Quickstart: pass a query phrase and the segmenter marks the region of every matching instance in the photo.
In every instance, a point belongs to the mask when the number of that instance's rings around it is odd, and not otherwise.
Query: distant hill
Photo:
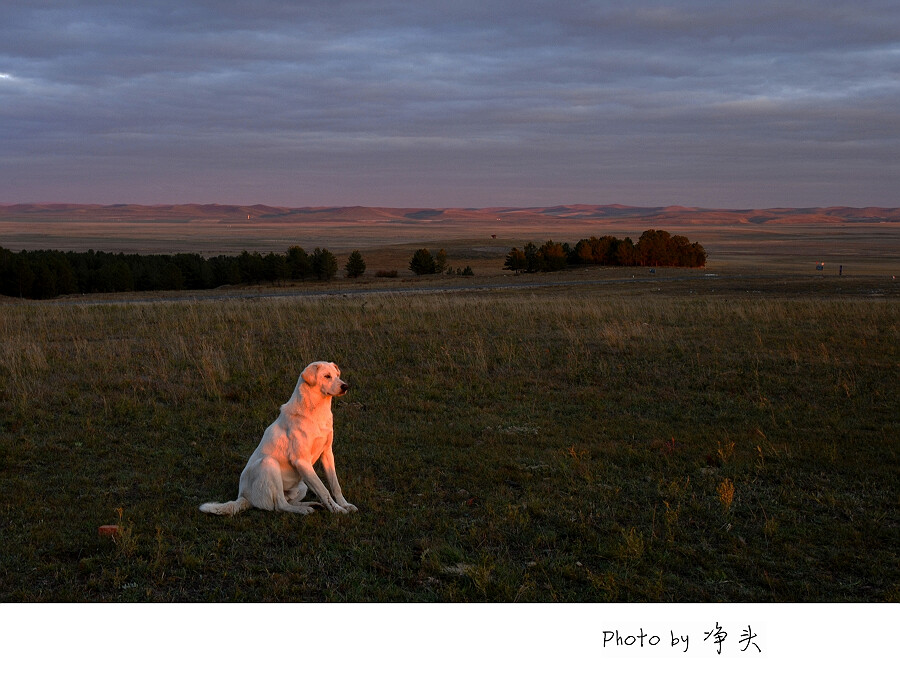
[[[342,207],[276,207],[259,204],[248,206],[212,204],[192,204],[170,205],[29,203],[25,204],[0,204],[0,219],[30,221],[107,222],[238,222],[252,220],[268,222],[317,223],[333,222],[374,223],[396,222],[431,223],[489,220],[527,219],[533,221],[567,219],[600,220],[614,222],[640,222],[649,226],[754,224],[763,225],[819,223],[865,223],[900,222],[900,208],[856,208],[846,207],[782,208],[734,210],[676,206],[654,207],[641,207],[618,204],[606,205],[575,204],[546,207],[501,207],[474,209],[458,208],[381,208],[360,206]]]
[[[707,224],[725,225],[730,224],[776,224],[900,222],[900,208],[860,208],[838,207],[798,208],[781,208],[742,210],[710,209],[677,206],[655,207],[636,207],[615,204],[595,206],[591,205],[558,206],[542,209],[531,209],[554,217],[573,218],[630,220],[638,219],[649,223],[694,225]]]

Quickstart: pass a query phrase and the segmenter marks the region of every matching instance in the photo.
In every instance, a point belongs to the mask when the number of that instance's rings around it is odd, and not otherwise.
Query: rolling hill
[[[574,204],[545,207],[442,208],[382,208],[361,206],[339,207],[278,207],[259,204],[247,206],[212,204],[191,204],[171,205],[29,203],[25,204],[0,204],[0,220],[36,221],[59,220],[71,222],[245,222],[249,220],[290,223],[383,223],[387,222],[408,223],[525,219],[530,221],[587,219],[620,222],[641,221],[649,226],[688,225],[847,223],[873,223],[900,222],[900,208],[859,208],[843,207],[781,208],[734,210],[676,206],[642,207],[617,204],[605,205]]]

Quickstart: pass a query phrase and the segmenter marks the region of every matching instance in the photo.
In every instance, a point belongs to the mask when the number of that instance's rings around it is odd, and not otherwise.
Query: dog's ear
[[[336,372],[337,377],[341,377],[341,372],[339,367],[338,367],[336,363],[332,362],[331,361],[330,365],[333,366]]]
[[[302,380],[309,386],[314,386],[316,382],[317,376],[318,367],[317,363],[311,363],[305,368],[301,374]]]

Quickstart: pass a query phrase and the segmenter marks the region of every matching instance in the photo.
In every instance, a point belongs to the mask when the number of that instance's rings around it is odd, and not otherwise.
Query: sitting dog
[[[218,515],[234,515],[252,506],[260,509],[309,514],[320,504],[332,512],[347,513],[358,510],[343,497],[336,473],[333,451],[333,417],[331,407],[332,397],[346,394],[349,387],[340,377],[340,371],[334,363],[320,361],[309,364],[302,372],[291,398],[280,409],[280,415],[265,431],[262,439],[241,473],[237,500],[224,503],[205,503],[200,506],[201,511]],[[320,459],[329,483],[330,493],[312,467]],[[310,487],[322,502],[301,502]]]

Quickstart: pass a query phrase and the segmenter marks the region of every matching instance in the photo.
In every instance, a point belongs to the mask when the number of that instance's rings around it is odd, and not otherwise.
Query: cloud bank
[[[98,1],[5,3],[0,8],[0,202],[42,201],[170,203],[179,202],[457,206],[534,205],[578,202],[693,205],[740,208],[774,206],[896,206],[900,171],[900,6],[896,2],[770,1],[571,2],[485,1],[438,2],[149,0],[141,3]]]

